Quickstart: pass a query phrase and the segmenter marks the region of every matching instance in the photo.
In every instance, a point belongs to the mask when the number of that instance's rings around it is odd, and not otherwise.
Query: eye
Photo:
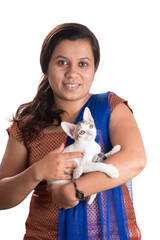
[[[67,65],[68,63],[68,62],[64,60],[60,60],[59,62],[58,60],[58,65],[63,66],[63,65]]]
[[[84,135],[85,133],[84,129],[83,131],[82,129],[79,133],[80,135]]]
[[[95,127],[93,126],[95,125],[91,124],[89,125],[90,129],[93,129]]]
[[[81,67],[85,67],[89,65],[87,63],[82,61],[82,62],[79,63],[80,68]]]

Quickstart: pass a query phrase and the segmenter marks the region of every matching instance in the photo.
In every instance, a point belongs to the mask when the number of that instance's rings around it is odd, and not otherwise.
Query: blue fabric
[[[128,240],[130,239],[123,197],[122,190],[121,186],[97,194],[97,199],[89,206],[86,201],[81,202],[73,208],[66,210],[60,209],[59,213],[58,224],[58,240],[83,240],[92,239],[97,240],[101,239],[114,240]],[[79,114],[75,122],[76,123],[83,119],[83,113],[86,106],[91,110],[92,115],[94,119],[97,130],[97,134],[96,141],[100,144],[103,151],[106,152],[110,151],[112,147],[110,140],[109,134],[110,114],[110,106],[108,98],[110,92],[102,94],[98,94],[92,95],[85,105],[84,105]],[[72,143],[72,141],[69,137],[67,140],[66,146]]]

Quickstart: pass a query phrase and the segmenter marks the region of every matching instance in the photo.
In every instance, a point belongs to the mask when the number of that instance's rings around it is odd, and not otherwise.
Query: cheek
[[[89,70],[83,73],[84,80],[85,79],[87,80],[85,81],[92,82],[94,78],[95,73],[92,69],[90,70]]]
[[[60,72],[55,69],[51,69],[53,70],[49,71],[47,77],[48,75],[48,78],[50,85],[54,85],[56,82],[56,84],[60,81],[61,77],[61,76]]]

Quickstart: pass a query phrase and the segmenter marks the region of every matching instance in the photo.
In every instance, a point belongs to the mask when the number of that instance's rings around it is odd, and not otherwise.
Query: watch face
[[[84,198],[84,193],[82,191],[76,190],[76,197],[81,200],[85,199]]]

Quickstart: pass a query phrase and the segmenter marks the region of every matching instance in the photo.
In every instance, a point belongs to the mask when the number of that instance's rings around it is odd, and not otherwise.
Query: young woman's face
[[[47,75],[50,85],[54,93],[54,101],[60,100],[71,101],[84,100],[84,103],[88,99],[90,95],[89,90],[93,81],[95,72],[94,58],[91,46],[89,40],[79,39],[74,41],[66,40],[61,41],[56,47],[51,57],[48,68]]]

